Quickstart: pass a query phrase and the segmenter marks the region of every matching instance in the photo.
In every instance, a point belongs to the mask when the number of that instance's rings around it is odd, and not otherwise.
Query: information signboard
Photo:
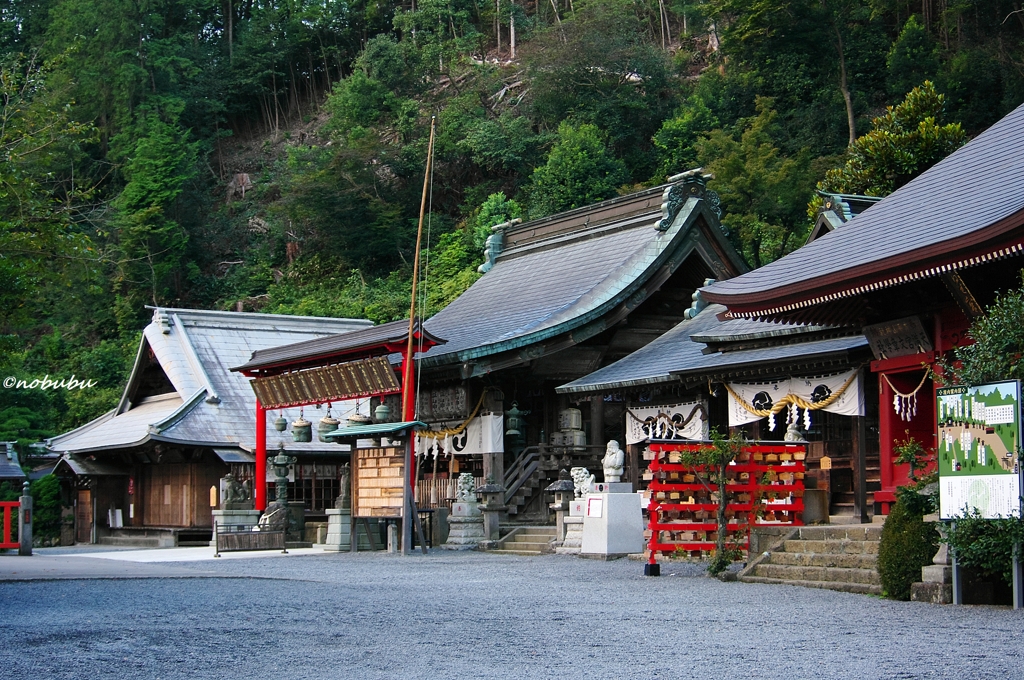
[[[985,385],[948,387],[937,389],[937,449],[940,495],[940,518],[953,519],[975,509],[987,519],[1020,516],[1020,497],[1021,493],[1019,448],[1021,440],[1021,390],[1019,381],[1007,381]]]

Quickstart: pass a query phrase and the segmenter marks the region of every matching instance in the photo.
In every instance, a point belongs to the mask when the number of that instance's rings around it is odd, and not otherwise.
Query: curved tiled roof
[[[741,340],[752,337],[757,327],[769,334],[780,329],[776,324],[739,319],[719,320],[717,316],[726,310],[722,305],[710,305],[695,317],[682,322],[649,344],[615,363],[555,389],[560,393],[581,393],[608,392],[678,381],[680,375],[702,376],[723,374],[753,367],[760,369],[774,361],[787,361],[791,369],[795,363],[809,364],[826,357],[845,357],[849,351],[865,347],[869,344],[863,336],[854,336],[812,340],[754,348],[706,353],[706,345],[696,338],[712,337],[721,340]],[[805,327],[806,332],[822,329]],[[801,331],[787,334],[798,337]]]
[[[733,313],[769,316],[792,306],[804,306],[902,282],[899,277],[920,278],[1017,252],[1005,239],[1015,236],[1024,243],[1019,227],[1024,224],[1024,114],[1023,104],[976,138],[898,190],[850,220],[843,228],[833,231],[778,260],[739,277],[715,283],[702,291],[708,300],[727,305]]]
[[[733,272],[743,270],[743,265],[717,226],[717,218],[701,198],[687,198],[664,231],[657,228],[664,216],[662,202],[665,186],[589,207],[589,215],[612,214],[604,221],[593,225],[585,209],[548,219],[567,223],[557,231],[542,221],[528,223],[510,231],[506,237],[511,245],[496,261],[493,267],[462,295],[425,323],[425,328],[448,342],[423,354],[425,366],[466,361],[539,342],[594,322],[612,307],[634,296],[645,296],[644,283],[672,257],[679,257],[680,249],[697,248],[699,237],[693,232],[699,215],[715,228],[707,229],[716,249],[730,258],[724,265]]]

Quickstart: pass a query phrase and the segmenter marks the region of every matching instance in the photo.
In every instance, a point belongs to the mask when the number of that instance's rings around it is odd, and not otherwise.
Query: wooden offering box
[[[378,447],[373,448],[356,449],[354,453],[355,463],[354,467],[352,517],[403,517],[404,447]]]

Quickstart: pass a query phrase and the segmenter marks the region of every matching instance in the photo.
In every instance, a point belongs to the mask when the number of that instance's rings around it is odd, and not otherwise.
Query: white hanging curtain
[[[708,430],[706,410],[703,404],[696,402],[687,402],[676,404],[646,407],[638,407],[630,406],[627,410],[626,444],[634,444],[642,442],[649,438],[658,439],[678,439],[699,440],[708,439]]]
[[[755,383],[731,383],[727,385],[730,396],[729,405],[730,426],[737,426],[756,421],[767,416],[770,420],[770,426],[773,431],[779,422],[799,422],[801,415],[805,429],[810,427],[810,411],[824,410],[841,415],[852,416],[865,416],[864,396],[857,369],[844,373],[825,376],[802,378],[786,378],[774,381]]]
[[[417,433],[417,450],[423,445],[424,452],[436,456],[464,455],[488,453],[502,453],[504,440],[503,415],[483,415],[471,419],[464,429],[457,433],[438,428]]]

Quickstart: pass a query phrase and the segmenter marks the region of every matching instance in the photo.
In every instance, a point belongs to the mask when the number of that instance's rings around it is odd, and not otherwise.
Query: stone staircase
[[[541,489],[549,483],[546,477],[546,470],[538,468],[529,473],[529,474],[516,491],[514,495],[506,501],[507,511],[510,516],[522,516],[527,514],[526,510],[538,493],[538,489]]]
[[[518,527],[514,529],[502,539],[500,548],[490,550],[486,552],[498,554],[529,555],[538,555],[552,553],[551,542],[556,538],[556,528],[552,526],[540,526],[538,527]]]
[[[193,528],[124,527],[100,530],[104,533],[97,537],[97,544],[114,546],[155,548],[211,545],[212,529]]]
[[[739,575],[739,580],[744,582],[782,584],[828,589],[846,592],[881,595],[882,589],[877,571],[877,556],[882,527],[878,524],[867,525],[809,526],[795,528],[770,550],[755,557]]]

